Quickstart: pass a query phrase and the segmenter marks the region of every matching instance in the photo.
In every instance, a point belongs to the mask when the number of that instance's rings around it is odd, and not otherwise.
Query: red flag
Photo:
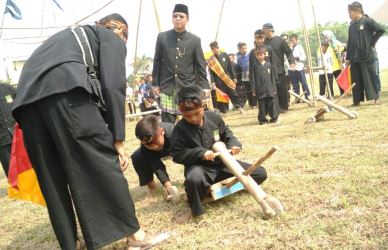
[[[15,126],[11,151],[9,171],[8,180],[8,197],[13,198],[30,201],[42,205],[46,204],[40,189],[38,181],[27,154],[24,144],[22,132],[18,123],[16,123]]]
[[[338,76],[336,80],[340,88],[345,91],[351,86],[351,80],[350,69],[350,65],[346,66]]]

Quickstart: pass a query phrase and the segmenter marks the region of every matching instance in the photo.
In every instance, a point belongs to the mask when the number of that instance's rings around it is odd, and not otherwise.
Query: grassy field
[[[327,114],[325,121],[313,124],[304,124],[305,120],[315,113],[316,108],[301,104],[293,105],[289,112],[281,117],[281,123],[275,126],[271,125],[259,126],[257,122],[257,110],[247,109],[243,116],[234,111],[230,113],[224,118],[244,146],[238,158],[250,162],[255,161],[275,144],[281,149],[264,164],[268,173],[268,179],[263,185],[264,190],[280,199],[286,210],[282,216],[271,220],[263,219],[261,210],[258,205],[248,193],[244,192],[230,196],[222,200],[206,205],[208,213],[201,219],[180,226],[173,221],[173,216],[183,212],[189,207],[184,200],[176,205],[164,201],[161,189],[157,197],[148,197],[146,188],[138,186],[137,177],[132,167],[124,173],[128,180],[131,194],[136,204],[137,214],[142,227],[152,232],[167,231],[172,234],[171,240],[157,249],[388,249],[388,117],[388,69],[382,72],[383,85],[382,104],[364,103],[359,107],[351,107],[352,97],[345,98],[340,104],[358,112],[360,118],[352,120],[336,111]],[[0,249],[59,249],[58,244],[52,230],[45,208],[29,203],[6,198],[6,179],[1,172],[0,179]],[[183,167],[167,159],[167,164],[171,178],[181,191],[183,190]],[[133,135],[135,122],[127,122],[127,148],[132,151],[139,146]],[[125,244],[123,240],[103,249],[124,249]]]

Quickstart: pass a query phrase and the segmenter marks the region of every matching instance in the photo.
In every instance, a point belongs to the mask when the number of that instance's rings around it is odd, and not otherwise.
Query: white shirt
[[[295,60],[295,70],[300,71],[304,70],[304,65],[303,61],[307,60],[306,59],[306,55],[303,46],[299,44],[296,45],[296,46],[292,48],[293,52],[293,55],[295,58],[298,57],[300,61]]]
[[[323,58],[324,62],[322,65],[322,58],[319,54],[318,57],[318,66],[321,67],[324,65],[326,67],[327,73],[333,73],[333,67],[332,69],[333,59],[332,55],[328,50],[327,52],[323,54]],[[319,74],[324,74],[324,70],[322,68],[320,71],[319,69]]]

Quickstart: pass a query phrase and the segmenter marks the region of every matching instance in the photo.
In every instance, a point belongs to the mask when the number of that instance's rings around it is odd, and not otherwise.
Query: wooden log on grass
[[[350,111],[347,109],[333,102],[322,96],[318,95],[316,97],[317,100],[321,101],[327,105],[328,107],[333,108],[347,116],[351,119],[355,119],[358,117],[358,113],[355,111]]]
[[[306,103],[310,106],[314,106],[313,103],[312,103],[308,100],[306,99],[302,96],[300,96],[291,90],[289,90],[289,93],[299,100],[300,100]]]
[[[324,114],[325,114],[331,111],[331,109],[326,105],[325,105],[317,111],[315,115],[308,118],[305,123],[313,123],[324,119]],[[357,83],[353,83],[352,85],[347,88],[343,94],[337,99],[336,99],[334,103],[336,104],[346,96],[352,89],[356,84]]]
[[[243,174],[245,170],[241,166],[236,160],[228,151],[224,143],[222,142],[216,142],[213,146],[213,150],[220,153],[219,157],[220,157],[223,162],[227,167],[237,178],[243,185],[245,189],[249,192],[262,208],[265,215],[269,217],[275,217],[276,213],[268,204],[264,199],[267,195],[262,189],[254,180],[250,175],[247,176]]]

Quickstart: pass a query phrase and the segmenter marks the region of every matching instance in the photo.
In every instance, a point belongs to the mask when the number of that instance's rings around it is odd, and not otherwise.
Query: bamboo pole
[[[302,27],[303,32],[305,40],[306,47],[307,53],[307,57],[309,74],[310,80],[311,90],[313,98],[313,105],[316,106],[315,94],[314,85],[314,81],[312,68],[312,64],[311,51],[310,47],[309,38],[304,21],[303,14],[300,2],[300,0],[298,0],[298,3],[300,16]]]
[[[328,77],[327,72],[327,68],[326,68],[321,45],[320,33],[319,28],[317,24],[315,11],[313,3],[313,0],[310,0],[311,4],[312,11],[314,19],[314,23],[317,34],[318,41],[320,48],[319,48],[322,64],[324,71],[325,78],[326,84],[326,88],[328,93],[329,99],[332,99],[332,95],[330,89]],[[334,79],[333,80],[334,82]]]
[[[215,41],[217,41],[219,32],[220,25],[221,23],[222,15],[225,3],[226,0],[223,0],[223,1],[219,17],[217,28],[215,39]]]
[[[140,0],[139,7],[138,18],[136,34],[135,46],[134,61],[136,64],[137,58],[138,41],[139,31],[140,26],[141,14],[142,4],[143,0]]]
[[[153,0],[153,3],[154,11],[157,23],[158,29],[159,33],[160,32],[162,31],[161,26],[159,15],[156,5],[156,4],[155,0]]]

